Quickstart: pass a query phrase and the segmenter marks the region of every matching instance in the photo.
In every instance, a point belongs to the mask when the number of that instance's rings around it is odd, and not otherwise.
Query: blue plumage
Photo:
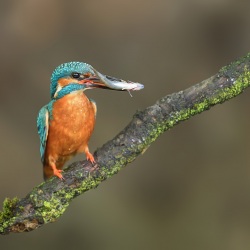
[[[83,90],[98,88],[120,90],[139,90],[137,83],[127,82],[111,77],[108,77],[95,70],[91,65],[81,62],[68,62],[57,67],[53,72],[51,78],[50,93],[51,101],[40,110],[37,119],[37,126],[40,139],[40,150],[41,160],[43,164],[43,168],[44,178],[46,179],[54,175],[63,180],[62,170],[64,163],[77,153],[85,153],[87,159],[93,164],[95,163],[95,158],[90,152],[88,146],[89,140],[94,128],[95,122],[95,117],[97,109],[94,101],[87,98]]]
[[[38,132],[40,139],[40,150],[41,160],[43,163],[44,159],[44,155],[46,146],[47,137],[48,135],[49,125],[49,114],[48,105],[45,105],[39,112],[37,119],[37,124]]]
[[[52,99],[57,89],[58,80],[61,78],[69,77],[73,72],[77,72],[83,74],[89,73],[94,74],[94,72],[92,68],[89,64],[81,62],[70,62],[62,64],[55,69],[52,74],[51,78],[50,93]]]
[[[70,84],[66,86],[59,91],[57,95],[54,99],[57,100],[63,97],[68,94],[72,93],[72,92],[80,90],[84,90],[85,89],[85,85],[81,84],[70,83]]]
[[[52,100],[40,110],[37,119],[37,124],[38,132],[40,139],[40,151],[41,161],[44,162],[44,156],[45,152],[48,133],[50,120],[53,119],[52,113],[53,107],[53,103],[57,100],[65,96],[66,95],[78,90],[84,89],[84,85],[78,84],[73,83],[68,85],[61,89],[55,97],[54,96],[58,85],[58,81],[60,78],[69,77],[73,72],[77,72],[83,74],[89,73],[93,73],[91,66],[85,63],[79,62],[68,62],[70,63],[65,63],[57,67],[52,74],[51,79],[50,92]]]

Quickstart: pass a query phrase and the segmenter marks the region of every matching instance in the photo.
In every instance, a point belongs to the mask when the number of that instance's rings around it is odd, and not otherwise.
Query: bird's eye
[[[80,73],[74,72],[70,75],[74,78],[80,78]]]

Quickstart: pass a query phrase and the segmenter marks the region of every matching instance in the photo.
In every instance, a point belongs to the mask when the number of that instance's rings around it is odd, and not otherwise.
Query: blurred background
[[[87,95],[97,101],[98,108],[97,123],[90,144],[91,152],[113,137],[128,124],[135,112],[155,103],[160,97],[184,89],[213,75],[223,66],[250,51],[250,27],[249,1],[233,0],[126,0],[80,1],[40,0],[2,1],[0,3],[0,32],[1,36],[0,57],[0,149],[1,153],[0,202],[6,197],[23,197],[35,186],[42,182],[42,166],[40,160],[36,120],[39,109],[49,101],[49,79],[54,68],[64,62],[77,60],[87,62],[101,72],[109,75],[143,83],[146,89],[133,93],[133,99],[128,93],[99,90],[88,91]],[[14,234],[0,237],[1,249],[90,249],[172,249],[239,250],[250,249],[250,137],[249,133],[250,121],[249,113],[250,93],[249,89],[240,96],[182,123],[164,134],[140,157],[117,175],[103,183],[96,189],[90,191],[74,200],[65,213],[58,221],[26,234]],[[78,161],[85,156],[74,158]]]

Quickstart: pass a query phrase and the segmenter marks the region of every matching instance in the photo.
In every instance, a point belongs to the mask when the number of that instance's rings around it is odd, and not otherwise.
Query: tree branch
[[[156,140],[162,133],[176,125],[181,121],[186,120],[214,106],[238,95],[246,88],[250,86],[250,53],[244,57],[224,67],[215,75],[185,90],[166,96],[159,100],[152,106],[148,107],[144,110],[136,113],[129,125],[113,139],[105,144],[94,153],[98,168],[94,169],[90,163],[86,161],[75,162],[65,169],[64,174],[65,181],[62,181],[57,178],[52,178],[36,187],[24,198],[20,199],[5,199],[3,206],[3,210],[0,214],[0,234],[7,234],[10,232],[25,232],[33,230],[47,223],[56,221],[64,212],[72,199],[85,192],[98,186],[101,182],[114,175],[139,155],[145,152],[152,142]]]

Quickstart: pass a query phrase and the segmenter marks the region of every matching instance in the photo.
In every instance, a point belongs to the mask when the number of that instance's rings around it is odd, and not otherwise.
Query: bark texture
[[[0,213],[0,234],[7,234],[11,232],[28,232],[37,228],[47,223],[56,221],[64,212],[72,199],[88,190],[97,187],[100,183],[118,172],[129,163],[136,159],[138,155],[143,154],[146,150],[162,133],[176,125],[180,122],[188,119],[195,115],[207,110],[213,106],[224,102],[242,93],[250,84],[250,53],[245,56],[224,67],[215,75],[182,91],[168,95],[159,100],[153,105],[135,114],[131,122],[114,138],[105,144],[94,153],[97,165],[93,167],[89,162],[85,161],[75,162],[65,169],[63,175],[66,180],[62,181],[57,178],[52,178],[36,187],[24,198],[20,199],[16,198],[12,199],[6,198],[3,205],[3,209]]]

